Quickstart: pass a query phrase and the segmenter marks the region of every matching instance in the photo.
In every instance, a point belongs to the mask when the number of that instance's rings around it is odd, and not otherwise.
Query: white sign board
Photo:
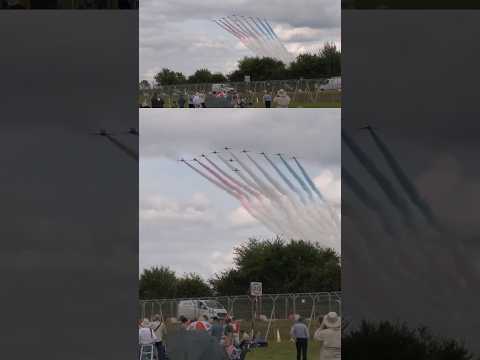
[[[249,83],[251,80],[251,79],[250,75],[245,75],[244,77],[244,81]]]
[[[262,294],[262,283],[260,282],[251,282],[250,285],[250,292],[252,296],[261,296]]]

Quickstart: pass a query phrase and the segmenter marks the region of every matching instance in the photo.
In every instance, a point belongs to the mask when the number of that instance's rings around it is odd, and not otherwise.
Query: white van
[[[215,93],[224,92],[222,93],[227,93],[234,90],[235,89],[231,87],[224,84],[212,84],[212,86],[211,91]]]
[[[339,76],[337,77],[333,77],[326,80],[326,82],[319,85],[318,89],[322,91],[329,90],[336,90],[340,91],[341,89],[341,77]]]
[[[218,301],[214,300],[183,300],[178,303],[177,314],[177,318],[183,316],[190,320],[197,319],[201,316],[206,315],[209,319],[215,317],[222,319],[226,317],[227,311]]]

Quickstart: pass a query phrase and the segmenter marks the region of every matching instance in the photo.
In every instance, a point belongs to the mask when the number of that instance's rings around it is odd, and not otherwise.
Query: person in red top
[[[204,317],[200,317],[197,321],[192,322],[189,327],[190,330],[200,330],[207,331],[209,330],[211,325],[209,324],[208,319],[206,316],[202,316]]]
[[[233,330],[233,340],[235,345],[238,346],[240,343],[240,322],[233,317],[232,318],[232,323],[231,323]]]

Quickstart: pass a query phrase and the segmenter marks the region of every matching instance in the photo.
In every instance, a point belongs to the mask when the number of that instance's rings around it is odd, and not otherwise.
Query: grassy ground
[[[295,343],[290,340],[290,329],[293,323],[291,320],[274,320],[271,324],[268,339],[268,347],[262,348],[257,348],[248,353],[246,360],[293,360],[296,356],[296,352]],[[316,324],[312,324],[310,328],[311,339],[308,345],[308,359],[318,359],[320,351],[320,346],[319,342],[312,340],[314,331],[316,330]],[[268,322],[256,321],[255,324],[255,333],[259,333],[261,336],[265,336],[268,328]],[[251,322],[243,320],[240,323],[241,332],[251,332],[252,326]],[[178,328],[179,324],[173,324],[167,323],[167,332],[173,332]],[[277,330],[280,332],[280,342],[278,343],[276,338]]]
[[[296,354],[295,343],[287,341],[284,341],[280,343],[269,343],[269,346],[265,348],[258,348],[247,354],[246,360],[293,360],[296,358]],[[313,341],[309,341],[308,348],[308,360],[314,359],[318,359],[320,351],[320,346],[318,342]]]

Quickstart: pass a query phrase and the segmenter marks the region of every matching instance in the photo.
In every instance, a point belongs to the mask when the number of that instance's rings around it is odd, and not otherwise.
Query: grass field
[[[259,348],[255,349],[247,354],[246,360],[292,360],[296,359],[296,353],[295,344],[292,342],[284,341],[280,343],[274,343],[276,342],[269,343],[269,346],[265,348]],[[319,359],[320,347],[319,342],[309,341],[308,348],[308,355],[307,359]]]

